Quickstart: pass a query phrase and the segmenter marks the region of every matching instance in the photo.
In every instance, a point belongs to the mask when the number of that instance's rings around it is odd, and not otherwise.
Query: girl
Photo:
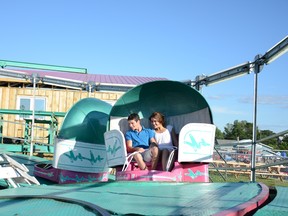
[[[178,143],[175,131],[171,125],[169,125],[166,127],[164,115],[159,112],[154,112],[149,118],[150,122],[152,126],[155,131],[155,138],[159,148],[161,156],[162,169],[165,171],[171,171],[171,166],[167,167],[167,165],[169,158],[170,153],[174,150],[175,150],[175,145],[177,148],[178,144]],[[171,157],[173,158],[170,164],[173,166],[174,165],[175,157]]]

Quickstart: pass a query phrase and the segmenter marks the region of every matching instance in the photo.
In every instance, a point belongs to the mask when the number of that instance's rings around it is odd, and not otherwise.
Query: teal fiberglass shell
[[[153,112],[157,111],[161,112],[166,116],[175,116],[195,112],[203,109],[208,108],[211,121],[213,123],[211,110],[207,102],[203,96],[196,90],[187,85],[180,82],[174,81],[163,80],[159,81],[155,81],[143,84],[135,87],[127,92],[120,98],[117,101],[111,109],[110,116],[128,117],[127,116],[132,113],[141,113],[143,114],[139,117],[148,118]]]
[[[86,98],[82,99],[72,106],[65,116],[64,120],[58,135],[58,139],[65,139],[94,144],[104,144],[104,140],[103,133],[106,131],[107,123],[112,106],[105,102],[95,98]]]

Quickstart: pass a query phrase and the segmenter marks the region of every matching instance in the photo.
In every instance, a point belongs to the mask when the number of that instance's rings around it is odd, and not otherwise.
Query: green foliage
[[[276,149],[283,150],[288,150],[288,133],[287,135],[281,136],[277,139],[275,139],[275,143],[277,143],[274,145],[278,147],[275,147]]]
[[[258,139],[261,139],[275,134],[275,133],[269,130],[261,130],[263,131],[258,131],[257,136]],[[272,138],[274,139],[271,139],[261,142],[272,147],[275,149],[279,149],[278,144],[277,138]]]
[[[280,143],[281,148],[283,145],[283,149],[286,149],[287,151],[288,147],[288,135],[284,137],[281,144]]]
[[[224,139],[224,135],[221,131],[220,129],[216,128],[216,134],[215,135],[216,139]]]
[[[229,123],[227,123],[223,133],[217,127],[216,132],[216,138],[219,139],[241,140],[246,139],[252,139],[253,133],[253,124],[244,120],[240,121],[239,120],[235,120],[233,124]],[[268,139],[268,140],[261,142],[263,143],[270,146],[274,149],[283,150],[287,150],[288,148],[288,136],[282,136],[282,138],[281,139],[277,138]],[[275,134],[273,131],[267,130],[258,130],[258,127],[257,129],[257,140],[264,139],[262,138],[268,137]]]
[[[235,120],[233,125],[228,123],[224,129],[224,135],[225,139],[232,139],[237,140],[248,139],[252,139],[253,125],[253,124],[246,121],[241,121]]]

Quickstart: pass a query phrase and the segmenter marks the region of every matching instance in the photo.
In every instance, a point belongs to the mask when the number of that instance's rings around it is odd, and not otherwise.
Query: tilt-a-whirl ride
[[[53,161],[36,159],[27,156],[4,155],[0,157],[1,179],[5,179],[9,187],[1,190],[0,201],[1,215],[101,215],[232,215],[248,215],[256,212],[260,215],[271,208],[267,205],[270,195],[269,188],[264,184],[255,182],[255,148],[257,140],[256,128],[257,104],[257,76],[264,64],[268,64],[280,55],[288,51],[288,36],[262,55],[257,55],[254,61],[246,63],[210,76],[199,76],[194,83],[163,80],[144,83],[129,90],[112,105],[94,98],[86,98],[79,101],[66,113],[64,121],[54,142],[54,152]],[[199,92],[199,86],[221,81],[231,77],[250,73],[254,70],[255,74],[255,87],[254,114],[251,165],[251,182],[225,183],[211,183],[209,179],[209,163],[213,162],[212,156],[214,151],[215,141],[215,127],[213,123],[212,112],[206,100]],[[172,125],[178,135],[179,146],[176,152],[178,159],[172,164],[173,170],[163,170],[159,167],[155,170],[140,170],[127,152],[123,135],[128,129],[127,116],[132,113],[140,114],[142,124],[146,127],[150,127],[148,117],[155,111],[163,113],[166,118],[167,124]],[[270,212],[287,213],[284,206],[280,206],[277,210],[274,209]],[[26,165],[31,168],[36,178],[29,175]],[[283,187],[276,194],[285,195],[286,191]],[[115,171],[114,175],[110,176],[111,168]],[[39,185],[45,179],[46,183]],[[265,211],[261,211],[262,205]]]
[[[37,164],[34,171],[35,175],[63,184],[64,183],[92,181],[108,181],[109,168],[116,168],[116,180],[151,181],[194,182],[209,182],[209,176],[208,167],[213,155],[215,136],[215,126],[213,125],[212,114],[209,105],[202,95],[196,90],[182,83],[174,81],[154,81],[137,86],[126,93],[112,106],[102,101],[91,98],[83,99],[74,105],[66,115],[63,124],[55,141],[55,148],[53,164]],[[179,134],[179,146],[175,154],[178,154],[178,160],[172,165],[173,169],[170,171],[164,171],[160,168],[156,170],[143,171],[138,168],[134,161],[129,160],[129,155],[126,151],[124,135],[128,128],[127,116],[132,113],[138,113],[141,117],[141,122],[146,128],[150,127],[148,118],[155,110],[164,114],[168,124],[173,126],[177,134]]]

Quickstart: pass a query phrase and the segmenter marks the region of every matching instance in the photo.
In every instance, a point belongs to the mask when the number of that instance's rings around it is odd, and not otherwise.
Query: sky
[[[254,61],[255,55],[263,54],[288,35],[287,21],[288,17],[287,9],[288,5],[288,0],[233,0],[197,0],[100,0],[51,0],[47,1],[25,0],[10,0],[1,2],[1,49],[0,60],[5,60],[86,68],[90,74],[101,74],[152,77],[163,77],[175,81],[194,80],[197,75],[210,75],[245,62]],[[264,66],[262,71],[258,75],[257,102],[257,127],[261,130],[270,130],[274,132],[280,132],[288,129],[288,52],[270,64]],[[209,104],[213,114],[214,123],[222,132],[227,123],[232,124],[235,120],[253,122],[254,100],[254,87],[255,73],[251,74],[202,88],[201,92]]]

